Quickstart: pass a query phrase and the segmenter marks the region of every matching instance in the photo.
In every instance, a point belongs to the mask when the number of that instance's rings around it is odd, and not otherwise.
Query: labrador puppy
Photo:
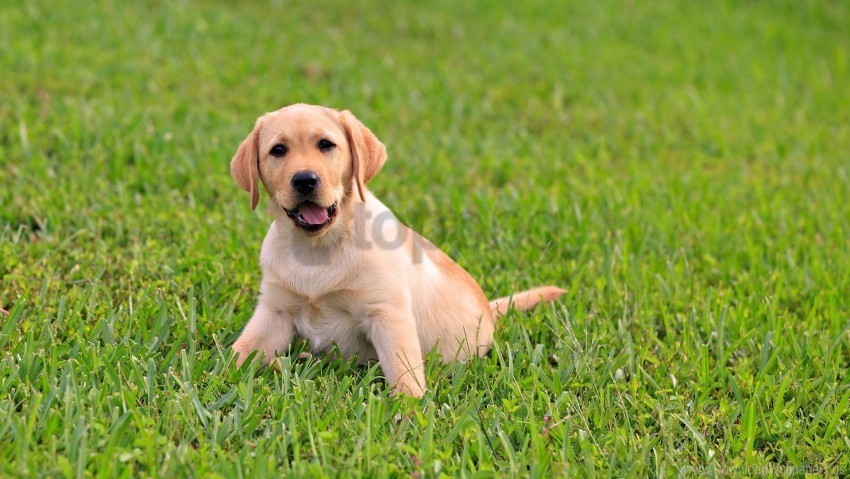
[[[312,353],[326,352],[335,346],[344,358],[357,356],[360,361],[378,360],[392,392],[420,396],[425,392],[424,355],[435,348],[444,360],[462,360],[485,354],[493,344],[494,320],[512,306],[519,310],[529,309],[541,301],[553,301],[565,291],[550,285],[489,302],[475,280],[443,252],[400,222],[365,186],[387,160],[385,145],[350,112],[299,103],[261,116],[230,162],[232,176],[250,195],[252,209],[258,206],[261,182],[270,196],[269,209],[274,219],[262,245],[260,260],[263,276],[256,310],[233,346],[239,365],[256,350],[266,364],[288,350],[294,337],[307,339]]]

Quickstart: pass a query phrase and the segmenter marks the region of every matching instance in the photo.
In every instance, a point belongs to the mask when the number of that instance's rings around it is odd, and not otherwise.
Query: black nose
[[[293,188],[300,193],[305,194],[311,193],[320,185],[320,180],[317,174],[312,171],[302,171],[293,175],[291,182]]]

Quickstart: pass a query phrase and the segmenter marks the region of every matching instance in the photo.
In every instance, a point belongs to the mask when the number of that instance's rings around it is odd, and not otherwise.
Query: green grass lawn
[[[833,1],[490,2],[268,2],[93,2],[0,0],[0,475],[1,476],[199,477],[360,476],[366,477],[649,476],[850,474],[850,3]],[[466,364],[428,365],[429,391],[422,400],[390,397],[377,364],[366,368],[332,359],[284,360],[282,371],[235,367],[228,348],[252,312],[260,277],[257,253],[270,220],[262,207],[250,212],[248,197],[229,177],[229,160],[260,114],[299,101],[353,110],[388,146],[389,162],[369,186],[404,221],[440,246],[473,274],[491,298],[538,284],[558,284],[568,291],[557,304],[504,318],[490,356]]]

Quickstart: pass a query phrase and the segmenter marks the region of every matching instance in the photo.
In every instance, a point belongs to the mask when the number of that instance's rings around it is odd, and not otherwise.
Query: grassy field
[[[0,384],[0,476],[201,477],[357,476],[368,477],[653,476],[850,475],[850,41],[850,3],[836,1],[484,2],[300,2],[94,2],[0,0]],[[251,313],[259,281],[258,250],[270,220],[261,207],[255,213],[229,175],[229,160],[257,116],[295,101],[352,109],[388,145],[389,162],[370,187],[399,217],[444,249],[477,278],[490,298],[537,284],[558,284],[569,291],[560,302],[529,314],[510,314],[500,326],[492,354],[470,364],[428,365],[429,391],[422,400],[390,397],[379,368],[325,359],[283,359],[283,371],[236,368],[228,348]]]

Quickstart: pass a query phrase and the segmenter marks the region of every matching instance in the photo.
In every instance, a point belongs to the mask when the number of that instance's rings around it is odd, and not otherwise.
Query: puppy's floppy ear
[[[259,133],[262,123],[262,117],[256,121],[253,131],[248,136],[240,145],[231,161],[230,167],[232,175],[237,184],[250,193],[251,197],[251,210],[255,209],[259,199],[259,162],[258,147]]]
[[[365,202],[365,197],[363,185],[376,175],[386,161],[387,157],[386,148],[370,130],[349,111],[345,109],[340,116],[340,121],[345,132],[349,145],[352,162],[352,170],[361,200]]]

